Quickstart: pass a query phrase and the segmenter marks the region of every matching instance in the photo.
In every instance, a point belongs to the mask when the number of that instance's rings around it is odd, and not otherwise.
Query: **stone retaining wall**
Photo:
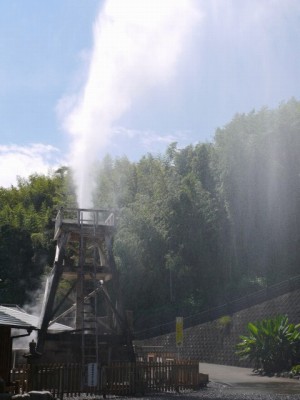
[[[287,315],[291,323],[300,323],[300,289],[291,292],[246,309],[213,321],[201,324],[184,330],[184,342],[179,355],[185,358],[196,359],[202,362],[239,366],[252,367],[252,365],[245,361],[240,361],[235,354],[235,347],[239,340],[239,336],[247,333],[246,327],[248,322],[253,322],[278,315]],[[151,348],[162,349],[164,352],[177,353],[175,341],[175,333],[172,333],[137,342],[137,346],[147,346],[146,348]]]

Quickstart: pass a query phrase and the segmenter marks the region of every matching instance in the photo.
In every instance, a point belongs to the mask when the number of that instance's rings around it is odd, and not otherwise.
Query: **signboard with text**
[[[183,317],[176,317],[176,345],[177,347],[181,347],[183,344]]]

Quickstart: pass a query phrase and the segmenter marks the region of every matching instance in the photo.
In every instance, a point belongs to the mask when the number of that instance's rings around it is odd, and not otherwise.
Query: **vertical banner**
[[[177,347],[181,347],[183,344],[183,317],[176,317],[176,345]]]
[[[88,365],[87,363],[88,369],[88,386],[91,387],[96,387],[98,382],[98,367],[97,363],[89,363]]]

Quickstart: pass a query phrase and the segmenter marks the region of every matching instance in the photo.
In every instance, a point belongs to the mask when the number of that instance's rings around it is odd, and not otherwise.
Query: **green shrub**
[[[299,375],[300,373],[300,365],[294,365],[291,370],[292,373],[296,375]]]
[[[230,316],[229,315],[225,315],[221,317],[218,320],[218,322],[221,327],[225,327],[231,324],[232,320]]]
[[[249,359],[254,362],[256,369],[262,368],[266,372],[277,372],[290,369],[297,359],[300,341],[300,325],[289,324],[287,316],[278,316],[273,318],[260,321],[253,323],[248,323],[247,328],[249,332],[249,336],[240,336],[241,342],[237,344],[237,354],[243,359]]]
[[[232,318],[228,315],[224,315],[218,319],[218,326],[219,330],[225,334],[229,334],[232,321]]]

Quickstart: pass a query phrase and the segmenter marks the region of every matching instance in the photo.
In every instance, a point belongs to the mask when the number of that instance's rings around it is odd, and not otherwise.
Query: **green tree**
[[[1,232],[0,257],[1,301],[22,304],[28,297],[30,292],[38,287],[41,276],[47,267],[53,263],[54,256],[53,229],[53,218],[56,214],[58,207],[71,205],[74,198],[74,193],[69,183],[69,169],[62,168],[55,173],[48,176],[33,174],[27,179],[19,179],[17,186],[8,189],[0,188],[0,228]]]
[[[36,264],[33,260],[34,253],[31,238],[29,233],[22,229],[13,227],[9,225],[4,225],[0,227],[0,267],[1,289],[0,293],[1,299],[1,303],[9,303],[24,304],[25,301],[29,299],[30,292],[38,288],[40,276],[43,270],[41,265]]]
[[[236,115],[234,119],[222,129],[217,130],[215,138],[216,164],[219,193],[223,198],[227,208],[230,225],[230,255],[232,266],[232,280],[237,282],[236,288],[242,295],[248,287],[253,289],[253,282],[264,282],[272,283],[298,273],[299,253],[296,249],[300,237],[299,218],[300,214],[299,203],[300,190],[299,179],[300,162],[298,157],[300,146],[300,103],[292,99],[287,103],[274,110],[265,109],[247,114]]]

